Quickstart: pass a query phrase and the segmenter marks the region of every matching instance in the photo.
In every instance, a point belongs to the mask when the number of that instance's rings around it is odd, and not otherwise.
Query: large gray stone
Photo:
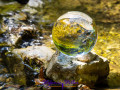
[[[27,62],[30,62],[26,64],[28,64],[33,67],[34,64],[32,66],[32,63],[37,63],[35,64],[38,65],[45,65],[45,68],[48,62],[51,58],[52,56],[55,52],[55,51],[48,47],[44,46],[28,46],[30,47],[18,49],[14,49],[12,52],[16,54],[21,56],[24,61],[26,62],[27,59]]]
[[[58,52],[54,54],[49,63],[47,67],[46,73],[47,77],[48,77],[55,81],[56,82],[60,82],[65,83],[65,80],[71,81],[75,80],[75,82],[78,82],[80,84],[84,84],[90,87],[92,87],[96,84],[102,82],[100,81],[104,81],[107,77],[109,73],[109,63],[107,59],[97,55],[95,53],[91,52],[84,56],[78,57],[73,57],[67,56],[59,52]],[[71,84],[66,84],[69,85],[75,85],[70,83]]]

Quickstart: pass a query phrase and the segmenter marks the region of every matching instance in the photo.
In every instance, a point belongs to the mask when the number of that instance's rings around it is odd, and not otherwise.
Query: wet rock
[[[13,50],[14,53],[20,55],[24,61],[24,62],[28,62],[26,63],[33,67],[36,67],[34,68],[36,71],[37,67],[37,65],[39,69],[41,65],[44,65],[48,62],[46,61],[49,61],[54,53],[55,52],[51,49],[45,46],[30,46],[26,48],[16,49]]]
[[[27,19],[27,15],[25,13],[21,12],[20,13],[16,13],[13,18],[20,20],[26,20]]]
[[[42,7],[43,1],[41,0],[29,0],[28,5],[31,7],[37,7],[35,8],[39,7]]]
[[[81,84],[79,85],[78,86],[78,90],[93,90],[91,89],[85,85]]]
[[[38,11],[35,9],[27,6],[26,5],[22,11],[25,12],[27,12],[31,14],[36,14]]]
[[[3,31],[1,32],[6,32],[4,36],[6,39],[6,43],[11,46],[14,45],[18,47],[22,47],[23,46],[23,48],[25,43],[26,46],[30,46],[30,44],[34,43],[34,39],[37,38],[38,34],[39,36],[39,29],[38,31],[34,25],[28,25],[20,21],[21,20],[26,20],[27,17],[25,13],[18,13],[20,14],[15,14],[14,17],[7,18],[3,18],[3,22],[1,30]],[[26,45],[25,41],[28,41],[28,44]],[[36,41],[39,43],[40,45],[40,41]],[[20,45],[21,44],[22,44],[24,45]]]
[[[92,52],[88,53],[89,60],[88,60],[90,62],[86,62],[87,60],[84,59],[87,59],[85,55],[85,58],[84,56],[80,58],[76,57],[69,57],[65,55],[61,54],[63,53],[56,52],[58,53],[54,54],[49,63],[47,67],[46,73],[47,77],[48,77],[55,81],[56,82],[60,82],[64,83],[64,80],[68,80],[70,81],[74,80],[80,84],[84,84],[88,86],[93,87],[95,84],[100,83],[106,79],[109,73],[109,63],[107,59],[97,55],[96,54]],[[84,63],[83,60],[85,61]],[[73,85],[72,83],[71,85]]]
[[[9,82],[13,84],[13,83],[21,85],[26,85],[31,86],[29,85],[34,85],[34,81],[33,81],[35,77],[38,73],[33,70],[28,64],[24,63],[21,57],[20,56],[20,55],[12,53],[11,51],[7,52],[3,55],[2,53],[2,57],[4,60],[3,62],[6,67],[8,71],[9,72],[6,72],[11,74],[6,74],[6,73],[5,70],[1,72],[2,74],[1,73],[2,80],[0,77],[0,81],[4,83],[9,83]],[[4,70],[2,68],[2,66],[0,70]],[[3,74],[4,72],[5,74]]]

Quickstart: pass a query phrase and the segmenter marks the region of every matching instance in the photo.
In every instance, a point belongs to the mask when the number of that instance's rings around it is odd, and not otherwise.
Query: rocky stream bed
[[[41,85],[42,82],[36,81],[42,79],[54,82],[55,81],[59,82],[63,81],[66,77],[71,80],[78,80],[80,83],[88,86],[81,85],[81,86],[77,84],[76,87],[68,88],[64,87],[65,90],[78,90],[78,86],[85,88],[89,88],[97,90],[120,89],[120,0],[86,0],[88,1],[82,0],[27,0],[0,0],[0,89],[3,90],[57,90],[61,90],[62,88],[60,84],[58,84],[59,88],[57,87],[53,87],[49,88],[47,84]],[[80,62],[78,58],[67,58],[66,56],[62,56],[58,50],[56,53],[56,49],[52,40],[52,29],[53,25],[57,18],[68,11],[80,11],[85,13],[92,17],[96,23],[96,28],[98,32],[98,39],[96,44],[92,51],[84,58],[84,62]],[[96,72],[94,68],[98,68]],[[61,59],[60,56],[65,58]],[[74,59],[74,62],[70,61]],[[102,70],[104,72],[98,72]],[[83,76],[80,76],[82,72]],[[89,61],[90,62],[86,62],[86,60]],[[62,74],[64,76],[61,76],[61,72]]]

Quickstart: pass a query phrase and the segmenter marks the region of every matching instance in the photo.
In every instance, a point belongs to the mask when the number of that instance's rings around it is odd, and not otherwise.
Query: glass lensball
[[[84,13],[76,11],[70,11],[72,12],[68,12],[61,16],[60,16],[56,22],[53,27],[52,34],[53,41],[56,46],[58,50],[64,54],[66,54],[72,56],[82,55],[86,54],[91,51],[91,50],[94,46],[96,42],[97,38],[97,31],[95,30],[93,21],[89,16]]]

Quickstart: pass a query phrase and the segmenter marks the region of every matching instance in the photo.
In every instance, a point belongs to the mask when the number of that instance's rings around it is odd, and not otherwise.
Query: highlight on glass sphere
[[[97,32],[94,27],[94,24],[92,18],[87,15],[84,13],[76,11],[70,11],[72,12],[68,12],[61,16],[60,16],[56,22],[53,27],[52,34],[53,41],[58,50],[64,54],[72,56],[77,56],[86,54],[91,51],[91,50],[94,46],[96,42],[97,38]]]

